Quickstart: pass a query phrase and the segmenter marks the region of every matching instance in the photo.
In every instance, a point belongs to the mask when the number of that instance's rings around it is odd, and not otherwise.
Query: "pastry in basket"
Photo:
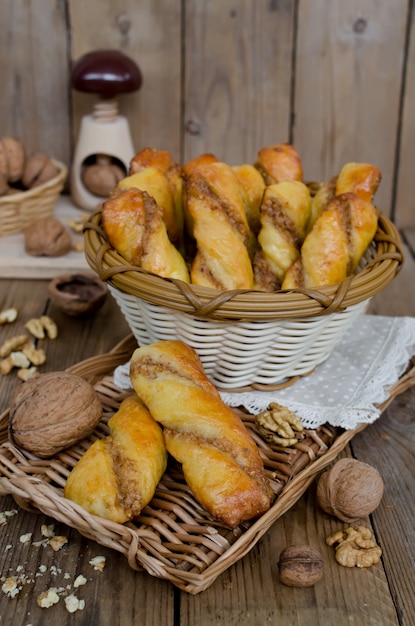
[[[146,270],[164,277],[174,278],[189,282],[189,274],[184,260],[180,253],[170,241],[167,234],[166,227],[163,217],[163,211],[149,194],[136,188],[132,188],[119,193],[105,202],[102,208],[102,224],[111,245],[130,263],[141,267]]]
[[[284,275],[287,270],[299,256],[301,245],[305,237],[310,215],[311,199],[309,188],[301,181],[289,181],[266,186],[260,210],[261,228],[258,237],[259,248],[255,254],[253,263],[255,280],[255,288],[266,291],[274,291],[280,288]]]
[[[221,290],[248,289],[253,288],[253,272],[250,254],[256,245],[255,238],[249,227],[241,191],[236,174],[229,165],[222,162],[215,162],[195,169],[185,183],[186,208],[193,222],[193,232],[197,245],[197,251],[191,267],[191,283]]]
[[[301,159],[298,153],[294,147],[287,143],[284,143],[262,148],[258,153],[255,166],[262,175],[266,185],[270,185],[279,182],[296,180],[300,181],[303,180],[303,168]]]
[[[64,488],[65,497],[77,503],[90,513],[118,523],[124,523],[137,517],[145,505],[149,503],[166,468],[167,462],[167,453],[161,428],[151,416],[147,409],[134,394],[121,402],[119,409],[109,420],[110,436],[94,441],[71,471]]]
[[[172,192],[175,211],[175,218],[178,228],[177,230],[181,233],[183,226],[183,182],[180,165],[174,160],[168,151],[146,147],[139,151],[130,162],[130,167],[129,172],[130,176],[140,172],[149,168],[155,168],[165,175],[170,186]],[[175,241],[176,245],[180,245],[179,241]]]
[[[165,173],[153,166],[144,169],[121,180],[113,190],[112,196],[117,195],[120,191],[124,191],[132,188],[136,188],[147,192],[156,202],[161,207],[169,238],[176,246],[180,245],[182,237],[183,225],[183,215],[177,215],[172,189]]]
[[[345,193],[336,196],[318,218],[312,229],[307,235],[301,248],[301,255],[286,272],[282,285],[282,289],[289,289],[303,287],[316,287],[339,284],[356,270],[361,259],[376,233],[378,218],[378,213],[374,205],[360,198],[355,193]]]
[[[146,405],[154,418],[163,425],[167,450],[182,466],[185,479],[196,499],[216,519],[232,528],[263,513],[270,507],[273,497],[273,492],[264,471],[263,463],[256,445],[240,419],[221,399],[219,394],[204,372],[200,359],[192,348],[181,342],[172,340],[159,342],[136,349],[130,361],[130,377],[133,388]]]
[[[242,191],[248,223],[253,233],[257,235],[261,226],[260,221],[260,207],[265,188],[265,183],[263,178],[259,172],[254,166],[247,164],[232,167],[236,174]]]
[[[331,200],[337,195],[349,192],[355,193],[359,197],[368,202],[372,202],[381,181],[381,171],[375,166],[368,163],[363,163],[349,162],[344,165],[339,174],[327,182],[322,184],[312,201],[311,215],[309,227],[311,229],[320,213],[326,208]]]
[[[212,163],[219,162],[219,160],[214,154],[210,153],[202,153],[191,159],[186,163],[182,167],[182,177],[186,180],[195,169]]]

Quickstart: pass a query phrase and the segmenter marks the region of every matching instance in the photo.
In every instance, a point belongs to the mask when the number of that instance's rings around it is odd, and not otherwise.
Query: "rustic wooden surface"
[[[411,626],[415,615],[414,530],[415,505],[412,494],[415,477],[415,390],[411,388],[394,401],[377,422],[355,437],[342,454],[351,455],[378,468],[385,480],[385,493],[380,506],[365,522],[371,526],[383,550],[382,562],[368,570],[348,569],[337,566],[331,550],[325,546],[324,538],[339,528],[336,520],[321,512],[316,505],[314,483],[294,506],[281,518],[246,556],[228,569],[205,591],[194,596],[181,592],[169,583],[130,569],[125,557],[81,536],[60,522],[55,525],[56,534],[66,535],[70,542],[55,554],[49,549],[21,544],[19,537],[32,531],[34,540],[41,539],[41,525],[54,523],[49,517],[21,510],[0,528],[1,576],[14,575],[22,565],[24,572],[35,574],[41,565],[46,565],[46,574],[34,578],[13,600],[0,593],[1,625],[21,626],[57,623],[62,625],[95,624],[113,626],[136,623],[146,626],[161,624],[175,626],[262,626],[266,624],[340,626]],[[47,370],[63,369],[93,355],[105,353],[130,332],[111,297],[93,318],[79,319],[66,317],[47,304],[47,281],[4,280],[0,282],[0,310],[14,304],[21,310],[20,324],[43,313],[46,308],[61,329],[59,339],[47,345]],[[283,586],[278,579],[277,563],[280,552],[287,544],[304,542],[319,548],[324,557],[325,575],[313,588],[296,589]],[[393,283],[372,301],[370,313],[415,316],[413,277],[415,265],[408,248],[405,266]],[[88,578],[88,584],[77,593],[86,600],[85,609],[72,615],[67,612],[62,602],[49,609],[39,609],[35,598],[48,587],[70,584],[80,572]],[[9,406],[11,396],[18,383],[12,375],[0,379],[0,412]],[[96,555],[106,555],[107,563],[103,572],[92,571],[89,560]],[[16,508],[10,496],[0,498],[0,512]],[[16,331],[4,325],[0,330],[3,339]]]
[[[98,48],[118,48],[134,59],[143,71],[143,87],[137,92],[119,97],[120,112],[127,116],[136,150],[148,145],[169,151],[181,163],[201,152],[210,151],[231,164],[253,161],[259,148],[283,141],[292,141],[302,154],[306,178],[322,180],[336,173],[346,160],[371,161],[380,167],[384,177],[376,200],[384,213],[394,215],[400,227],[415,228],[415,207],[412,166],[415,159],[414,90],[415,65],[413,0],[349,0],[239,0],[188,0],[184,2],[137,0],[86,2],[82,0],[39,0],[35,3],[15,0],[0,3],[0,22],[4,33],[0,40],[0,80],[3,96],[0,101],[0,136],[14,134],[23,139],[29,151],[46,151],[70,166],[82,114],[90,113],[96,97],[71,90],[70,77],[72,64],[85,53]]]

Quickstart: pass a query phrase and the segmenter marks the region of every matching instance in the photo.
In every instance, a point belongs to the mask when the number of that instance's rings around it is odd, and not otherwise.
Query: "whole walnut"
[[[23,142],[17,138],[8,136],[0,138],[0,171],[6,178],[8,182],[13,183],[21,180],[26,159],[26,151]]]
[[[67,372],[63,371],[40,374],[23,383],[17,390],[12,399],[10,410],[9,429],[9,439],[15,445],[33,453],[42,458],[47,458],[62,450],[71,446],[90,434],[100,421],[102,414],[102,405],[92,385],[81,377]]]
[[[112,190],[125,175],[124,171],[117,164],[104,160],[102,161],[98,160],[98,162],[85,167],[82,173],[82,182],[89,191],[94,194],[101,197],[109,197]]]
[[[323,575],[323,558],[318,550],[307,545],[293,545],[286,548],[281,552],[278,565],[280,579],[283,584],[293,587],[309,587],[313,585],[321,579]]]
[[[366,463],[353,459],[345,458],[336,462],[332,468],[321,475],[317,485],[317,499],[320,506],[325,512],[334,516],[346,523],[352,523],[372,513],[378,506],[383,496],[384,484],[381,476],[377,469]]]
[[[50,217],[37,220],[24,230],[24,243],[26,253],[32,256],[41,256],[56,257],[65,255],[72,249],[72,239],[70,233],[58,219]]]
[[[33,154],[27,158],[22,177],[22,184],[28,189],[37,187],[46,182],[54,178],[58,173],[58,169],[53,160],[47,155],[39,152]]]

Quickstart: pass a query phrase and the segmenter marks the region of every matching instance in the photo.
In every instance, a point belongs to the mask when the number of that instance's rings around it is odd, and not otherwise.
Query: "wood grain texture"
[[[391,209],[403,60],[405,45],[405,29],[408,3],[404,0],[391,3],[386,0],[354,0],[346,3],[338,0],[328,3],[321,0],[312,0],[299,3],[296,57],[294,143],[303,158],[306,175],[310,180],[325,180],[338,172],[339,168],[348,161],[372,162],[382,170],[383,179],[375,200],[385,214],[389,214]]]
[[[267,145],[289,140],[291,105],[292,55],[294,36],[294,3],[288,0],[273,2],[244,0],[236,3],[232,0],[220,2],[185,2],[185,34],[184,147],[184,161],[204,152],[213,152],[220,159],[234,165],[245,162],[253,162],[259,149]]]
[[[87,4],[81,0],[68,0],[72,45],[71,52],[72,60],[76,61],[84,54],[95,49],[106,48],[117,48],[133,59],[142,71],[143,84],[138,92],[123,95],[118,98],[120,113],[128,118],[134,145],[137,151],[148,145],[155,148],[169,150],[176,159],[180,159],[181,69],[181,4],[160,0],[153,2],[149,0],[127,0],[120,5],[112,0],[104,0]],[[81,116],[90,113],[96,98],[92,95],[72,91],[73,135],[76,140]]]
[[[35,3],[15,0],[0,3],[0,22],[2,26],[2,35],[0,39],[0,73],[2,96],[0,100],[0,135],[13,135],[19,137],[25,144],[29,152],[45,152],[68,164],[70,153],[70,117],[68,97],[68,45],[65,3],[40,0]]]
[[[415,228],[415,202],[413,190],[413,165],[415,157],[415,122],[413,113],[415,105],[415,38],[413,30],[415,26],[415,11],[408,11],[409,24],[408,33],[409,37],[408,44],[408,52],[406,60],[404,82],[404,93],[402,109],[401,130],[399,137],[400,143],[399,158],[397,172],[397,180],[395,210],[395,220],[398,226],[404,228]]]
[[[266,624],[286,624],[300,626],[315,624],[322,626],[360,626],[368,624],[399,625],[395,608],[389,593],[387,580],[381,565],[365,570],[343,568],[335,562],[334,551],[325,544],[325,537],[344,527],[342,523],[323,513],[316,504],[315,484],[307,492],[283,517],[278,520],[250,553],[226,572],[208,589],[202,595],[181,597],[181,626],[237,626],[262,626]],[[285,547],[297,544],[307,544],[319,550],[324,560],[324,576],[317,584],[309,588],[294,588],[283,585],[279,582],[278,563],[280,554]],[[370,525],[369,519],[364,519],[363,523]]]
[[[353,454],[358,458],[376,467],[384,478],[385,486],[384,495],[380,506],[373,514],[373,523],[378,542],[381,546],[384,553],[384,564],[386,575],[391,582],[391,592],[396,601],[401,626],[411,626],[415,613],[415,571],[414,567],[415,557],[414,527],[413,522],[408,525],[408,521],[415,519],[415,505],[413,497],[415,466],[414,450],[415,446],[415,420],[413,406],[415,399],[415,390],[410,389],[396,399],[379,420],[363,433],[358,435],[352,442]]]

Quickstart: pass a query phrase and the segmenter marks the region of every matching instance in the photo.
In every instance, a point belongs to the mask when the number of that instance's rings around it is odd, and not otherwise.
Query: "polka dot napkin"
[[[273,392],[262,391],[235,393],[221,392],[222,400],[230,406],[243,406],[253,414],[267,408],[270,402],[276,402],[286,406],[297,414],[306,428],[315,428],[326,423],[348,429],[354,429],[361,423],[371,423],[379,417],[380,411],[374,406],[388,399],[388,391],[404,372],[410,359],[415,352],[415,318],[405,317],[400,318],[366,315],[361,315],[354,321],[328,359],[316,368],[313,373],[300,379],[290,387]]]

